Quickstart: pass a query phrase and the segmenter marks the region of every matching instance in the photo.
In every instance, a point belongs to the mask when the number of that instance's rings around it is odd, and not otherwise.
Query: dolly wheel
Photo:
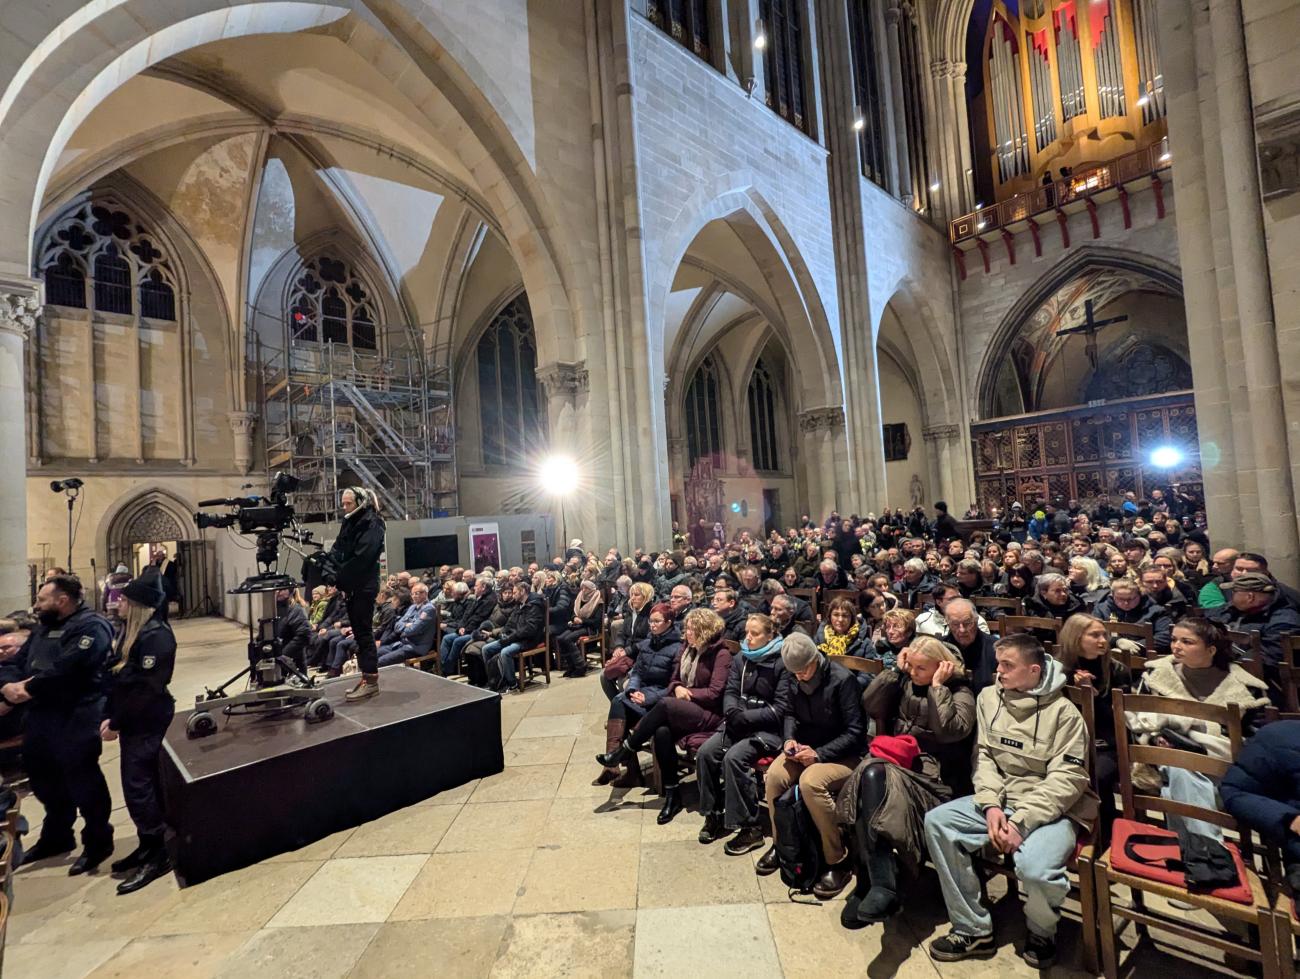
[[[309,722],[313,722],[317,723],[325,721],[333,717],[334,713],[333,709],[329,702],[322,698],[311,701],[307,705],[305,711],[305,719]]]
[[[208,736],[215,733],[217,729],[217,724],[211,714],[205,711],[196,711],[187,722],[186,731],[189,738],[194,739]]]

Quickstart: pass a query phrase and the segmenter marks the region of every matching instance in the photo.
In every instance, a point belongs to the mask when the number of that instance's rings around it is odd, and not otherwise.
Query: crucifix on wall
[[[1086,299],[1084,303],[1084,318],[1082,323],[1073,327],[1056,329],[1056,336],[1061,337],[1081,333],[1085,335],[1087,355],[1093,372],[1097,372],[1099,361],[1097,342],[1097,332],[1101,327],[1128,320],[1128,315],[1122,315],[1100,320],[1095,319],[1092,299]]]

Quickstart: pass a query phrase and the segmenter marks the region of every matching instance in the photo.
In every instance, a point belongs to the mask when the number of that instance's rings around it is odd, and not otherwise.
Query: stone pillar
[[[956,196],[959,202],[954,217],[974,209],[974,193],[973,170],[966,90],[967,65],[963,62],[951,62],[950,67],[949,89],[956,112],[956,140],[959,151],[957,164],[959,171]]]
[[[26,474],[27,449],[25,432],[26,406],[24,344],[40,313],[39,282],[4,277],[0,282],[0,451],[7,462],[0,470],[0,491],[7,503],[0,511],[0,614],[30,607],[30,598],[27,569]]]
[[[814,521],[819,523],[824,515],[821,510],[822,502],[822,478],[827,475],[821,467],[821,446],[820,409],[800,413],[799,418],[800,441],[797,462],[805,477],[806,489],[806,496],[801,505],[801,512],[807,512]]]
[[[822,411],[824,434],[821,451],[824,477],[822,484],[823,500],[827,515],[833,510],[846,512],[854,508],[847,505],[849,499],[847,487],[842,487],[839,474],[844,473],[848,458],[845,413],[841,406],[832,406]]]
[[[967,500],[962,500],[959,494],[964,490],[967,495],[973,493],[973,487],[958,486],[956,475],[955,455],[960,452],[961,429],[959,425],[943,424],[926,427],[922,431],[922,437],[927,445],[927,457],[929,461],[929,475],[933,501],[944,500],[954,512],[964,510]]]
[[[233,411],[226,415],[234,437],[234,460],[237,468],[243,474],[248,474],[252,468],[253,448],[253,438],[257,417],[253,412],[243,411]]]
[[[884,14],[887,38],[887,57],[890,81],[889,88],[892,105],[897,167],[897,180],[896,195],[906,204],[911,204],[914,198],[914,189],[911,182],[910,149],[907,136],[906,111],[903,95],[903,82],[901,60],[901,44],[899,24],[902,14],[900,0],[888,0]]]
[[[559,549],[575,537],[588,541],[596,540],[596,516],[590,467],[593,461],[580,453],[578,440],[579,414],[587,411],[589,384],[589,376],[584,362],[572,363],[557,362],[537,368],[536,377],[546,396],[551,455],[571,458],[577,469],[577,490],[569,497],[547,495],[544,502],[553,509],[557,537],[567,534]]]

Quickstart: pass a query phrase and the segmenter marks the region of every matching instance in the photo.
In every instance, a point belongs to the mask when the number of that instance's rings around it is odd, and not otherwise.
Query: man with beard
[[[38,842],[26,852],[25,862],[33,862],[72,851],[74,844],[73,826],[79,810],[83,819],[82,852],[69,869],[70,876],[91,872],[113,852],[110,794],[99,764],[105,685],[104,669],[113,641],[112,628],[105,619],[83,603],[83,590],[79,579],[71,575],[57,575],[47,580],[38,592],[35,609],[39,621],[18,653],[0,666],[0,713],[6,713],[18,704],[28,703],[22,755],[32,790],[46,810]]]

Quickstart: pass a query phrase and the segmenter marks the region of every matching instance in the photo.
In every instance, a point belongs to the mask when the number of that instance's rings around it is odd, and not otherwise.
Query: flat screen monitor
[[[409,570],[423,570],[429,568],[435,568],[443,564],[454,565],[459,563],[459,544],[457,534],[416,537],[407,537],[404,542],[404,569]]]

